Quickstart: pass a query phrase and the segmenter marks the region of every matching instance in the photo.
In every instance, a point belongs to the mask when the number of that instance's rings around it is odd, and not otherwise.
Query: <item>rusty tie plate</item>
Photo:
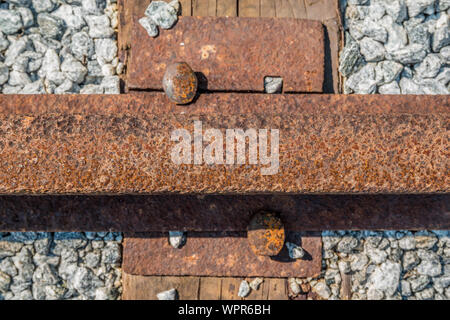
[[[167,66],[174,62],[183,61],[189,64],[198,75],[200,88],[216,91],[264,91],[264,76],[278,76],[283,78],[283,92],[322,92],[324,77],[324,33],[322,23],[315,21],[293,19],[225,17],[179,17],[178,23],[170,30],[160,30],[160,35],[152,39],[134,17],[131,39],[131,59],[128,67],[127,82],[129,89],[162,89],[162,79]]]
[[[135,234],[125,234],[123,254],[123,271],[129,274],[142,275],[185,275],[208,276],[235,276],[250,277],[254,276],[271,277],[314,277],[320,273],[322,260],[322,242],[320,233],[315,232],[296,233],[292,232],[287,234],[287,240],[302,246],[307,255],[302,259],[293,260],[289,257],[286,247],[276,256],[272,257],[255,255],[248,243],[245,232],[218,232],[216,233],[188,233],[187,242],[183,247],[176,249],[169,245],[167,234],[157,233]]]
[[[194,105],[187,107],[172,105],[162,93],[122,95],[82,95],[0,96],[0,194],[141,194],[184,193],[224,194],[285,193],[447,193],[450,188],[448,141],[449,137],[450,109],[448,96],[370,96],[323,95],[203,94]],[[191,158],[191,164],[178,164],[172,156],[176,143],[171,139],[174,131],[182,128],[191,136],[196,121],[202,121],[202,129],[215,128],[225,135],[227,129],[241,128],[245,130],[251,128],[279,130],[279,171],[269,175],[263,175],[262,170],[272,164],[248,164],[208,164]],[[209,144],[203,140],[203,148]]]

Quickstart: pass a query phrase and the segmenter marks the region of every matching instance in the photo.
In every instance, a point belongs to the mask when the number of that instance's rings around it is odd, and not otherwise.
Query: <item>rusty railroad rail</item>
[[[0,97],[0,194],[46,194],[146,194],[179,193],[229,194],[281,193],[302,194],[345,193],[359,194],[364,193],[449,193],[449,101],[447,96],[395,96],[295,95],[271,95],[209,94],[202,95],[195,104],[187,108],[170,104],[165,96],[159,92],[113,96],[23,96],[5,95]],[[279,129],[279,169],[274,174],[262,175],[261,168],[268,165],[246,163],[233,165],[208,165],[203,159],[197,164],[176,164],[171,156],[175,143],[171,141],[173,131],[182,128],[193,134],[195,121],[201,121],[204,129],[217,128],[221,130],[236,128]],[[203,140],[203,149],[209,144]]]

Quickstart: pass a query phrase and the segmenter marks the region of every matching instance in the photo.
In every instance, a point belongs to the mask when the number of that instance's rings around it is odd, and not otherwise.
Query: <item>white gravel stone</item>
[[[56,10],[52,12],[52,14],[62,19],[66,23],[67,27],[77,31],[81,30],[86,24],[86,22],[83,17],[82,13],[72,9],[73,8],[69,5],[65,5],[63,4]]]
[[[436,79],[418,79],[417,82],[420,86],[425,94],[433,95],[434,94],[449,94],[449,92],[447,88],[443,85]]]
[[[419,300],[432,300],[434,297],[434,292],[433,288],[428,288],[423,290],[419,292],[417,292],[415,293],[415,297]]]
[[[28,43],[28,38],[24,37],[12,42],[6,51],[5,56],[4,64],[9,67],[11,67],[14,63],[16,59],[20,54],[26,50]]]
[[[10,44],[8,40],[2,32],[0,30],[0,52],[2,52],[8,48],[9,44]]]
[[[299,285],[294,278],[291,278],[288,280],[290,292],[294,295],[298,295],[301,291],[301,289]]]
[[[360,67],[363,61],[364,61],[360,51],[359,45],[356,41],[352,41],[344,47],[340,54],[339,59],[340,64],[339,69],[340,73],[345,76],[351,75],[351,73],[356,71],[358,67]]]
[[[72,287],[92,300],[95,296],[95,290],[99,287],[103,286],[104,283],[95,275],[91,269],[82,267],[78,267],[73,277],[69,281],[69,286]]]
[[[369,17],[362,21],[358,21],[350,25],[350,33],[355,39],[360,40],[365,36],[373,39],[383,43],[387,42],[388,34],[385,28],[378,22],[374,21]]]
[[[2,62],[0,62],[0,85],[2,85],[8,81],[9,77],[9,68]]]
[[[109,18],[105,15],[97,16],[93,15],[89,15],[85,17],[85,19],[89,27],[89,33],[90,37],[95,38],[107,38],[111,37],[114,33],[114,31],[111,27]]]
[[[367,64],[357,72],[350,76],[345,83],[346,92],[354,92],[360,94],[366,94],[375,93],[377,88],[377,82],[375,79],[375,68],[373,64]]]
[[[420,44],[425,46],[425,48],[429,48],[430,46],[430,42],[431,36],[429,32],[427,27],[423,25],[417,25],[408,30],[408,38],[410,43],[415,43]]]
[[[412,295],[411,286],[409,282],[405,280],[402,280],[401,283],[401,294],[406,297],[408,297]]]
[[[443,68],[442,72],[441,72],[436,76],[436,80],[440,82],[443,86],[448,86],[448,85],[450,82],[450,68],[448,67],[444,68]]]
[[[238,292],[238,296],[243,298],[248,296],[251,290],[251,289],[247,281],[245,280],[243,280],[240,284]]]
[[[338,243],[340,240],[340,239],[339,235],[338,235],[332,231],[323,231],[322,234],[322,238],[323,246],[324,250],[330,250],[334,248]]]
[[[107,264],[115,265],[117,266],[120,264],[121,260],[121,249],[118,243],[110,242],[103,248],[102,253],[102,263]]]
[[[181,9],[181,5],[179,1],[177,0],[173,0],[169,2],[169,5],[173,7],[174,8],[176,13],[179,14]]]
[[[99,8],[97,4],[97,0],[81,0],[83,10],[88,13],[90,14],[94,14],[96,15],[101,14],[101,10]]]
[[[104,89],[102,86],[93,84],[89,84],[84,86],[83,86],[80,91],[80,94],[102,94],[104,93]]]
[[[429,55],[425,57],[425,59],[414,67],[415,72],[418,77],[421,78],[432,78],[436,77],[440,70],[442,65],[441,59],[440,59],[439,55],[435,54],[429,54]]]
[[[431,280],[430,277],[423,275],[416,275],[411,277],[407,280],[410,284],[412,293],[413,292],[418,292],[422,290],[427,287]]]
[[[12,66],[12,70],[26,73],[28,68],[28,66],[29,58],[25,56],[20,56],[16,58],[16,60]]]
[[[382,263],[382,262],[386,261],[388,255],[386,251],[375,248],[368,246],[366,252],[369,258],[373,263],[378,264]]]
[[[408,39],[406,30],[400,25],[394,22],[393,17],[386,15],[380,20],[380,24],[386,28],[388,35],[388,39],[386,43],[385,42],[385,47],[386,51],[391,52],[395,52],[395,51],[405,47],[407,44]]]
[[[59,282],[59,278],[52,266],[51,266],[47,264],[43,264],[39,266],[38,266],[34,272],[33,275],[33,283],[37,284],[38,285],[54,285],[58,283]]]
[[[150,37],[157,37],[159,33],[158,27],[157,26],[153,21],[153,20],[148,17],[144,17],[138,20],[138,21],[140,24],[147,32]]]
[[[27,72],[30,73],[38,71],[41,68],[43,59],[43,55],[39,53],[31,51],[25,51],[18,57],[27,57],[28,61]]]
[[[10,72],[10,74],[8,82],[9,85],[14,86],[24,87],[26,85],[31,83],[31,80],[27,73],[13,70],[13,71]]]
[[[420,85],[419,85],[411,79],[404,77],[402,79],[401,77],[399,84],[401,89],[401,93],[404,94],[423,94],[424,92],[421,87]]]
[[[19,86],[11,86],[7,84],[6,83],[3,87],[2,92],[4,94],[18,94],[21,90],[22,88]]]
[[[178,20],[177,11],[174,6],[167,3],[163,1],[152,1],[146,10],[145,15],[151,19],[156,25],[164,29],[169,29],[173,27]]]
[[[411,44],[406,47],[393,52],[388,53],[388,58],[392,59],[399,62],[403,64],[410,64],[419,63],[426,57],[427,53],[427,52],[423,45],[419,44]]]
[[[0,9],[0,31],[1,31],[5,34],[10,35],[19,32],[23,25],[21,16],[19,12],[15,10],[8,10]]]
[[[397,291],[399,284],[401,272],[401,265],[388,260],[379,266],[375,267],[374,272],[370,276],[368,282],[369,288],[377,289],[385,293],[386,295],[391,296]]]
[[[290,242],[286,242],[285,244],[288,250],[289,257],[292,259],[301,259],[305,256],[305,252],[304,249],[299,246],[295,244]]]
[[[381,94],[401,94],[401,90],[398,83],[395,81],[385,84],[382,85],[378,87],[378,92]]]
[[[360,49],[361,53],[364,57],[367,62],[372,62],[381,61],[385,56],[385,49],[383,45],[379,42],[367,37],[364,37],[360,42]]]
[[[352,255],[351,260],[351,264],[350,264],[352,272],[353,271],[359,271],[363,270],[368,263],[369,261],[367,255],[363,254],[355,254],[357,255]]]
[[[117,297],[117,293],[115,288],[107,287],[100,287],[95,290],[95,300],[115,300]]]
[[[347,3],[350,5],[364,5],[368,3],[370,1],[368,0],[347,0]]]
[[[55,39],[59,39],[64,33],[65,29],[65,25],[63,20],[58,17],[51,14],[45,13],[40,13],[37,17],[37,22],[39,26],[39,30],[41,34],[45,37],[47,37]]]
[[[329,299],[331,296],[331,291],[330,289],[324,281],[318,281],[317,283],[312,286],[313,290],[322,298],[325,299]]]
[[[65,77],[78,84],[83,82],[85,77],[87,73],[87,68],[79,61],[72,57],[70,58],[66,58],[61,65],[61,70],[64,74]]]
[[[51,12],[54,7],[54,3],[50,0],[32,0],[33,7],[35,11],[39,13],[42,12]]]
[[[34,17],[32,12],[29,8],[23,7],[19,7],[15,9],[18,10],[16,11],[20,14],[24,28],[28,28],[34,25]]]
[[[344,21],[345,26],[347,26],[346,22],[351,21],[359,20],[363,20],[368,16],[369,12],[369,7],[365,6],[354,6],[350,5],[346,7],[345,14],[346,19]]]
[[[432,50],[435,52],[439,52],[441,48],[442,48],[449,45],[450,43],[450,25],[449,18],[446,14],[445,19],[445,23],[441,26],[437,28],[433,35],[432,40]]]
[[[74,57],[81,61],[82,61],[86,58],[90,58],[95,54],[94,42],[89,36],[86,32],[82,31],[74,34],[71,39],[71,51]],[[116,52],[117,54],[117,49]]]
[[[344,236],[339,242],[336,249],[338,252],[345,253],[351,253],[359,244],[359,242],[357,238],[350,236]]]
[[[369,288],[368,292],[367,293],[367,299],[370,300],[381,300],[385,297],[384,296],[383,292],[374,288]]]
[[[378,63],[376,71],[379,72],[380,70],[382,74],[380,78],[381,78],[384,83],[389,83],[395,80],[396,80],[403,70],[403,65],[394,61],[380,61],[382,62]],[[378,73],[377,76],[378,78]]]
[[[421,261],[417,268],[418,273],[422,275],[430,276],[435,277],[441,275],[442,271],[442,265],[441,265],[439,256],[435,253],[431,251],[422,250],[418,250],[418,255],[421,260]]]
[[[109,77],[104,77],[101,82],[101,87],[102,85],[105,94],[120,94],[120,78],[117,76],[111,76]]]
[[[117,55],[117,43],[115,40],[109,39],[98,39],[96,40],[95,41],[95,51],[97,56],[97,60],[100,64],[99,58],[102,62],[107,63],[112,61]]]
[[[404,250],[411,250],[415,249],[416,245],[415,239],[412,233],[410,232],[409,231],[406,235],[399,239],[399,247]]]
[[[408,13],[410,17],[414,17],[418,15],[423,12],[429,14],[435,13],[434,12],[434,8],[435,0],[405,0],[408,9]]]
[[[185,232],[181,231],[169,231],[169,241],[170,245],[174,248],[179,248],[181,247],[185,244],[186,240],[186,236]]]
[[[55,88],[54,93],[55,94],[61,94],[70,93],[74,91],[76,91],[74,83],[69,79],[65,79],[59,86]]]
[[[407,5],[406,7],[405,1],[401,0],[386,0],[382,2],[384,7],[385,7],[387,15],[391,16],[396,23],[402,23],[408,16]]]
[[[426,231],[420,231],[415,233],[415,235],[416,247],[420,249],[431,249],[435,246],[438,241],[436,234]]]
[[[374,2],[369,8],[368,14],[370,19],[371,19],[374,21],[376,21],[382,18],[386,12],[386,11],[385,7],[383,3]]]
[[[281,93],[283,84],[283,78],[279,77],[265,77],[264,80],[264,84],[265,92],[268,93],[272,94],[275,93]]]
[[[450,0],[438,0],[437,11],[445,11],[449,9],[450,7]]]
[[[121,75],[123,73],[125,65],[124,67],[124,64],[121,62],[120,61],[117,65],[116,70],[116,74]]]
[[[178,294],[176,289],[172,288],[172,289],[162,292],[158,293],[157,296],[158,300],[176,300]]]
[[[11,277],[7,274],[3,272],[0,271],[0,293],[4,293],[4,292],[8,291],[9,288],[11,283]]]
[[[261,278],[256,278],[250,282],[249,285],[252,290],[259,290],[259,286],[263,283],[264,280]]]
[[[107,77],[108,76],[112,76],[116,74],[116,67],[110,64],[106,64],[101,67],[102,71],[102,75]]]
[[[44,83],[42,79],[40,79],[28,84],[26,84],[20,92],[20,94],[42,94],[46,93],[45,90]]]

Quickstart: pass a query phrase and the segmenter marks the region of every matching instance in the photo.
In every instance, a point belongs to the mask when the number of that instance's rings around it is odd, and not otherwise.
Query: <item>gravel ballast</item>
[[[107,93],[111,94],[120,93],[119,76],[123,69],[123,65],[119,61],[117,54],[116,30],[118,26],[117,5],[115,0],[82,0],[78,1],[48,0],[18,1],[9,0],[0,4],[0,89],[2,93],[38,94],[43,93],[55,94],[74,93]]]
[[[66,93],[119,94],[119,76],[124,67],[117,59],[117,5],[115,0],[10,0],[0,3],[0,92],[6,93]],[[345,79],[344,89],[346,93],[369,94],[448,94],[450,87],[450,49],[449,26],[450,2],[442,0],[349,0],[341,2],[345,20],[345,46],[340,55],[340,71]],[[321,299],[344,299],[344,279],[350,278],[351,288],[349,299],[421,299],[450,300],[450,231],[326,231],[322,233],[323,249],[322,274],[315,278],[288,278],[290,297],[302,294],[303,288],[311,288]],[[0,300],[51,299],[120,299],[122,290],[121,278],[122,234],[106,232],[68,232],[64,233],[0,232]],[[262,278],[255,282],[244,283],[236,290],[240,296],[247,296],[251,290],[261,290]],[[174,233],[168,240],[177,249],[190,239],[183,234]],[[168,288],[160,299],[176,299],[176,288]],[[278,92],[282,86],[281,81],[273,91]]]
[[[122,251],[121,247],[122,237],[121,233],[97,232],[88,232],[84,233],[68,232],[56,233],[14,232],[10,233],[2,232],[0,236],[0,300],[60,300],[64,299],[77,300],[112,300],[120,298],[122,288],[121,283],[121,263]]]
[[[450,41],[450,5],[448,1],[429,0],[425,1],[407,0],[386,0],[352,1],[341,1],[344,15],[345,40],[346,44],[340,55],[340,72],[345,78],[344,93],[369,94],[378,93],[385,94],[448,94],[450,89],[450,67],[449,63]]]

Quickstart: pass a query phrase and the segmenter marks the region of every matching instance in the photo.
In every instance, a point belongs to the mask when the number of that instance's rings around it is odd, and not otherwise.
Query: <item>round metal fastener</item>
[[[248,226],[248,231],[247,235],[250,247],[256,255],[267,256],[275,256],[280,253],[284,245],[285,239],[285,233],[284,226],[280,218],[272,212],[262,211],[253,216]]]
[[[163,79],[163,88],[166,94],[171,101],[177,104],[187,104],[191,102],[195,97],[197,92],[198,84],[198,80],[194,72],[190,66],[185,62],[177,62],[172,64],[167,67]]]

